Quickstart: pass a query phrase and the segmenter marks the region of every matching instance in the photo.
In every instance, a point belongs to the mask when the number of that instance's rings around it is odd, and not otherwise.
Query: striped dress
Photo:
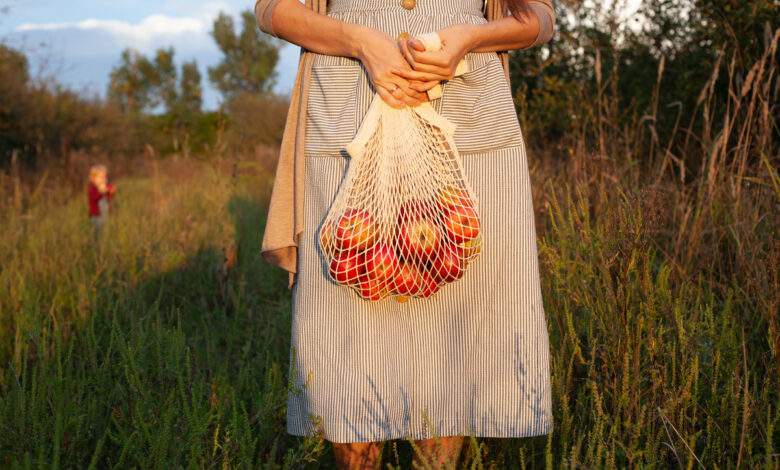
[[[343,149],[354,136],[375,93],[358,60],[340,57],[315,55],[307,114],[305,160],[305,229],[300,243],[296,281],[292,290],[293,308],[287,424],[288,433],[303,436],[321,432],[331,442],[366,442],[401,438],[422,439],[438,436],[521,437],[550,433],[552,425],[548,334],[541,296],[532,198],[524,143],[508,85],[499,57],[494,53],[469,53],[466,57],[470,71],[443,84],[443,97],[433,102],[434,108],[457,125],[455,136],[466,174],[479,200],[482,219],[483,251],[460,280],[448,285],[432,297],[399,303],[391,299],[371,303],[361,299],[351,290],[331,282],[319,251],[316,233],[335,196],[350,160]],[[416,35],[460,23],[484,24],[483,0],[417,0],[414,8],[404,9],[398,0],[331,0],[327,15],[346,22],[368,25],[396,37],[403,31]]]

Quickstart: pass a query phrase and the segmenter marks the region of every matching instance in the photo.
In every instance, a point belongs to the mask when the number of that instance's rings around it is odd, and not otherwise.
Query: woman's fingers
[[[420,104],[422,99],[427,99],[427,95],[416,90],[410,87],[410,82],[398,77],[393,77],[386,80],[379,81],[375,83],[377,91],[381,94],[384,92],[395,101],[393,102],[387,100],[389,104],[396,104],[401,103],[401,105],[396,107],[402,107],[403,105],[416,106]]]
[[[414,65],[414,60],[411,54],[409,47],[409,41],[401,37],[398,41],[398,46],[403,56],[411,67],[415,66]]]
[[[394,108],[400,109],[406,106],[417,106],[422,103],[428,101],[427,93],[415,92],[412,96],[402,92],[397,94],[398,89],[392,92],[381,86],[376,86],[376,89],[382,99]]]
[[[439,81],[443,78],[440,75],[431,73],[412,70],[403,69],[401,70],[395,70],[394,73],[410,81],[426,82],[433,81]]]
[[[434,75],[440,80],[444,80],[452,78],[454,71],[453,67],[446,55],[439,52],[419,52],[412,49],[411,54],[414,61],[413,69],[418,72],[422,72]],[[431,76],[425,78],[427,81],[435,78]]]
[[[431,89],[437,85],[441,83],[440,80],[432,80],[430,81],[414,81],[410,83],[410,87],[419,92],[424,93],[427,98],[427,91]]]
[[[427,80],[435,79],[442,80],[450,80],[453,76],[453,70],[449,67],[444,67],[418,62],[416,62],[414,69],[415,71],[429,74]]]
[[[377,85],[376,89],[381,98],[389,105],[394,108],[399,109],[405,107],[405,102],[397,99],[385,88]]]
[[[449,57],[441,51],[420,51],[413,48],[409,50],[415,63],[421,63],[443,67],[449,66]]]
[[[423,92],[417,92],[412,98],[416,100],[418,105],[419,104],[423,102],[428,101],[428,98],[427,93]]]
[[[412,38],[407,41],[406,42],[409,48],[411,48],[417,51],[422,52],[426,50],[425,45],[420,40],[416,38]]]
[[[387,89],[391,90],[395,89],[392,93],[399,99],[404,100],[404,93],[409,97],[417,99],[419,96],[420,91],[412,87],[411,86],[411,81],[405,79],[399,75],[393,70],[386,81],[383,81]]]

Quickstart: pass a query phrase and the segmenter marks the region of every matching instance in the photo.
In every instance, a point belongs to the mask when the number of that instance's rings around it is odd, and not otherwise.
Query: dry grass
[[[731,67],[717,68],[698,101],[696,125],[661,141],[654,131],[655,109],[629,122],[618,121],[609,89],[614,76],[598,77],[603,94],[582,97],[592,119],[579,121],[559,148],[531,155],[544,295],[552,343],[555,428],[550,436],[524,440],[472,439],[461,459],[465,468],[591,467],[777,468],[780,463],[777,428],[780,405],[780,183],[775,100],[778,93],[775,34],[771,47],[738,87]],[[242,160],[213,163],[180,162],[151,165],[144,176],[123,178],[108,238],[95,247],[89,241],[81,197],[57,197],[49,178],[25,191],[15,177],[6,175],[0,251],[0,457],[2,466],[127,467],[332,467],[330,453],[321,438],[295,439],[283,433],[289,339],[289,304],[285,275],[261,262],[258,251],[269,184],[268,168]],[[409,444],[386,445],[384,464],[395,469],[409,467]],[[724,80],[731,85],[728,102],[716,106],[713,83]]]

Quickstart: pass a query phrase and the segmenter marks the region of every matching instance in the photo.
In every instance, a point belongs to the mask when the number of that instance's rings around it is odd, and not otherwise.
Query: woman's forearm
[[[273,33],[278,37],[312,52],[329,55],[358,58],[360,54],[360,43],[359,38],[364,27],[360,25],[346,23],[315,12],[307,8],[297,0],[279,0],[271,14]]]
[[[510,16],[481,25],[476,26],[469,34],[473,46],[471,50],[475,52],[488,52],[524,49],[539,44],[547,42],[551,39],[554,31],[555,15],[551,2],[546,0],[531,0],[526,14],[516,17]]]
[[[254,8],[260,28],[266,32],[300,46],[306,50],[320,54],[359,59],[377,92],[392,107],[415,106],[428,97],[424,93],[413,88],[410,82],[395,73],[396,70],[411,69],[392,38],[383,32],[361,25],[343,22],[309,9],[296,0],[259,0]]]
[[[479,25],[470,25],[471,51],[476,52],[487,52],[504,51],[518,49],[524,49],[534,44],[540,31],[540,24],[535,14],[529,13],[522,21],[510,16]]]

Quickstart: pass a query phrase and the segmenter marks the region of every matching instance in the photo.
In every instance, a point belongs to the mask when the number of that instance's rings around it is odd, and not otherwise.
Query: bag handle
[[[344,147],[352,159],[360,159],[363,155],[368,142],[375,133],[379,125],[382,116],[388,113],[415,113],[430,125],[439,129],[446,135],[448,139],[452,139],[457,126],[448,119],[437,112],[429,102],[426,102],[414,107],[405,107],[401,109],[397,109],[392,107],[385,102],[377,92],[374,97],[359,129],[352,141]]]
[[[426,51],[439,51],[443,46],[440,35],[436,32],[429,32],[417,36],[417,39],[421,41],[425,47]],[[441,83],[434,86],[434,87],[427,91],[428,99],[432,100],[440,98],[443,94]],[[470,71],[470,68],[465,59],[461,59],[457,66],[453,76],[454,77],[462,75]]]

